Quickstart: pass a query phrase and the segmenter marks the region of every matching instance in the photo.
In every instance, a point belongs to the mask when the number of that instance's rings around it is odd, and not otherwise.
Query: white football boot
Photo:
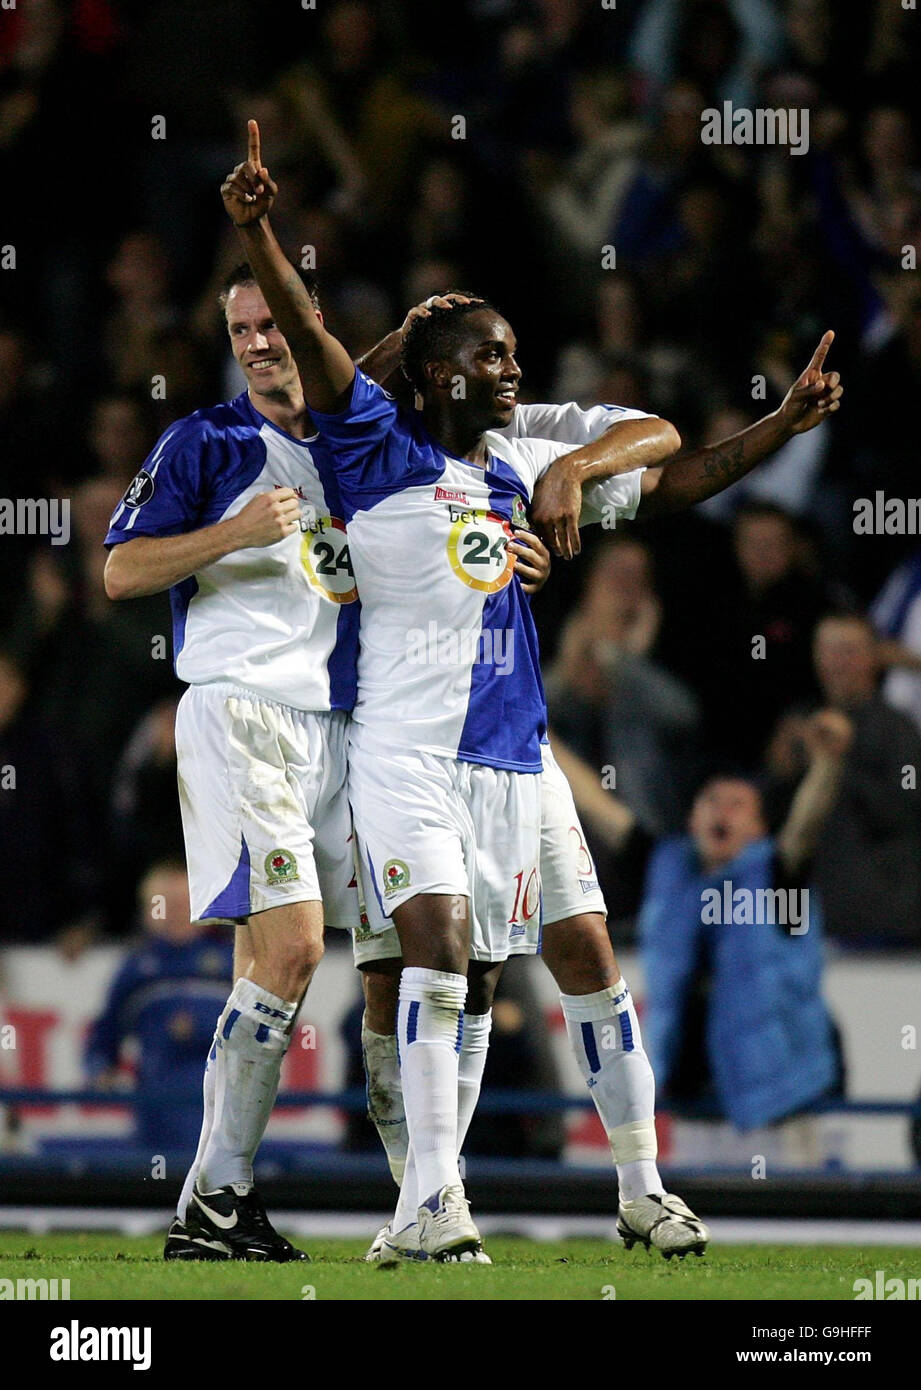
[[[424,1261],[428,1259],[427,1254],[420,1249],[418,1224],[414,1223],[394,1234],[389,1223],[377,1233],[365,1257],[365,1262],[383,1267],[389,1267],[408,1261]]]
[[[692,1252],[699,1256],[704,1255],[709,1239],[709,1229],[687,1206],[679,1197],[671,1193],[645,1196],[619,1204],[617,1230],[628,1251],[638,1242],[648,1250],[652,1247],[660,1251],[667,1261],[675,1254],[681,1258]]]
[[[421,1250],[430,1257],[440,1262],[491,1263],[487,1256],[485,1261],[477,1257],[485,1254],[479,1232],[470,1215],[469,1206],[462,1187],[458,1185],[446,1185],[418,1208],[418,1237]]]

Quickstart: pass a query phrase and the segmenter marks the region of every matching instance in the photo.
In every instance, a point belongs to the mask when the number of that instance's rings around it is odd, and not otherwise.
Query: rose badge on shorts
[[[390,895],[410,885],[410,871],[406,863],[399,859],[390,859],[383,866],[384,895]]]
[[[265,869],[267,881],[271,884],[287,883],[297,881],[299,877],[296,858],[291,852],[285,849],[280,848],[270,852],[265,861]]]

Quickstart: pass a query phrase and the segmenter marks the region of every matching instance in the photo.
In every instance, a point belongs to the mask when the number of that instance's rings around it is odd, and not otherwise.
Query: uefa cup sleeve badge
[[[123,499],[125,506],[134,509],[138,509],[153,497],[155,489],[155,483],[150,473],[146,469],[139,472],[128,487]]]

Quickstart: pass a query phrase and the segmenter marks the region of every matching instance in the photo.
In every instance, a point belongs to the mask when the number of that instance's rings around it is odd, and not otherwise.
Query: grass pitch
[[[592,1238],[544,1244],[515,1237],[489,1237],[487,1244],[494,1266],[415,1264],[384,1271],[365,1264],[362,1258],[368,1242],[342,1239],[306,1240],[312,1262],[289,1265],[183,1263],[162,1261],[162,1239],[90,1233],[27,1234],[0,1232],[0,1279],[69,1279],[71,1300],[269,1300],[526,1301],[793,1300],[854,1300],[854,1280],[873,1277],[877,1269],[906,1280],[920,1276],[921,1252],[910,1247],[884,1247],[761,1245],[712,1247],[702,1259],[691,1255],[681,1262]]]

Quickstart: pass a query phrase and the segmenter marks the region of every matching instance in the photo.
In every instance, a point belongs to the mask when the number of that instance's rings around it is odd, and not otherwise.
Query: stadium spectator
[[[155,438],[154,429],[148,398],[138,394],[112,391],[100,396],[92,403],[86,434],[87,452],[86,473],[99,474],[118,482],[124,489],[136,474],[138,459],[146,457]]]
[[[106,318],[102,332],[105,367],[109,377],[121,388],[151,391],[154,376],[161,372],[161,363],[156,346],[162,332],[176,323],[177,311],[170,298],[170,270],[164,247],[159,239],[147,231],[139,229],[130,232],[123,238],[106,270],[106,283],[114,298],[114,304]]]
[[[651,856],[639,927],[647,990],[644,1027],[661,1097],[667,1100],[710,1100],[740,1130],[773,1123],[828,1095],[840,1080],[833,1026],[821,995],[822,915],[817,895],[808,892],[809,863],[840,784],[853,729],[847,717],[827,709],[812,719],[805,732],[809,763],[784,826],[775,838],[769,834],[761,796],[755,783],[726,774],[709,779],[697,794],[685,836],[664,840]]]
[[[892,302],[893,317],[892,330],[882,341],[868,343],[855,395],[853,419],[849,423],[854,439],[844,483],[848,491],[848,527],[854,523],[851,504],[859,498],[874,498],[879,491],[887,498],[916,496],[917,473],[915,453],[909,433],[904,430],[897,416],[902,402],[916,397],[921,387],[921,290],[903,274]],[[862,596],[869,600],[896,566],[909,558],[918,541],[904,527],[869,536],[850,536],[849,574]]]
[[[921,765],[921,738],[912,720],[886,703],[879,690],[882,657],[871,622],[858,614],[824,617],[815,631],[814,656],[817,675],[825,702],[854,721],[854,739],[846,759],[839,793],[815,856],[815,879],[822,892],[828,935],[839,942],[898,948],[917,947],[921,939],[921,794],[917,789],[918,770]],[[795,710],[775,741],[770,762],[789,790],[798,777],[803,758]]]
[[[690,4],[675,0],[651,0],[644,6],[631,41],[631,62],[645,80],[647,99],[652,101],[675,73],[691,76],[700,83],[709,104],[729,100],[743,107],[754,103],[753,74],[777,60],[781,52],[781,36],[776,8],[765,0],[729,0],[728,5],[715,0],[693,0]]]
[[[112,930],[124,931],[124,922],[114,915],[119,894],[108,866],[113,848],[106,832],[111,784],[119,754],[137,721],[157,698],[174,693],[178,687],[171,668],[169,607],[159,595],[129,607],[109,604],[102,583],[105,554],[98,537],[121,493],[120,485],[104,479],[89,479],[75,491],[71,516],[73,538],[69,547],[38,549],[30,563],[9,634],[9,645],[31,677],[30,712],[48,728],[56,744],[66,746],[80,792],[69,799],[70,815],[80,826],[90,828],[87,873],[105,899],[107,885],[115,891],[113,902],[106,910]],[[57,557],[65,551],[67,564]]]
[[[46,438],[43,427],[41,403],[35,380],[35,348],[30,343],[25,333],[11,323],[0,325],[0,432],[5,443],[0,462],[0,495],[6,497],[15,496],[23,459],[29,456],[32,491],[45,482],[51,457],[50,451],[46,452]],[[40,455],[35,458],[36,448]]]
[[[585,308],[597,279],[598,248],[605,244],[636,167],[637,155],[645,142],[645,131],[629,105],[627,74],[602,70],[581,74],[575,78],[570,100],[569,121],[574,140],[574,150],[563,166],[532,154],[528,171],[532,194],[547,224],[546,256],[557,256],[561,244],[565,251],[565,294],[560,294],[558,309],[563,310],[568,297],[570,316],[575,308]]]
[[[896,569],[887,581],[872,607],[871,616],[883,644],[887,638],[898,644],[921,666],[921,551],[917,551]],[[887,703],[909,715],[921,732],[921,673],[911,661],[893,662],[884,679],[881,691]]]
[[[655,1037],[657,1086],[664,1097],[713,1105],[741,1129],[771,1123],[824,1094],[840,1082],[840,1062],[834,1030],[821,999],[823,905],[810,884],[815,847],[839,788],[853,727],[837,710],[823,710],[803,730],[810,760],[779,833],[770,835],[762,793],[756,783],[734,772],[710,777],[696,796],[686,835],[654,842],[621,798],[603,789],[596,771],[554,737],[554,752],[572,787],[578,811],[594,844],[609,851],[615,883],[645,875],[638,926],[647,982],[647,1012],[643,1030]],[[750,895],[751,911],[738,907],[738,921],[725,920],[726,882],[732,906],[736,889]],[[772,890],[759,917],[757,890]]]
[[[103,1011],[92,1027],[86,1045],[86,1069],[91,1083],[104,1088],[119,1085],[129,1042],[136,1048],[134,1096],[137,1140],[155,1153],[173,1150],[193,1151],[198,1141],[202,1110],[201,1057],[210,1042],[232,973],[232,947],[225,932],[189,922],[188,885],[181,860],[163,860],[151,867],[140,885],[137,902],[145,938],[128,953],[111,984]]]
[[[29,701],[30,687],[27,672],[11,653],[0,650],[0,886],[0,943],[43,943],[55,939],[68,923],[91,904],[92,888],[88,872],[89,829],[78,813],[80,790],[67,739],[37,717]]]
[[[110,896],[116,921],[127,920],[130,916],[139,880],[155,861],[182,859],[183,839],[177,792],[177,766],[175,738],[176,697],[167,697],[156,704],[140,721],[123,749],[115,772],[110,805],[112,854],[117,862],[130,867],[112,887]]]
[[[593,560],[583,599],[566,624],[556,662],[547,675],[548,712],[555,731],[584,759],[599,768],[614,772],[617,791],[643,825],[654,836],[675,828],[683,816],[692,773],[699,712],[693,693],[652,658],[661,618],[661,605],[654,586],[650,553],[645,543],[629,536],[608,541]]]
[[[618,395],[606,394],[601,387],[607,370],[612,364],[630,362],[640,365],[645,357],[642,346],[645,336],[638,282],[626,274],[593,282],[593,305],[594,331],[591,340],[579,339],[566,344],[559,354],[553,391],[554,397],[561,400],[572,399],[587,407],[599,399],[611,403],[635,405]],[[648,402],[638,408],[650,408]]]
[[[416,161],[427,138],[446,137],[446,123],[430,102],[405,79],[378,11],[365,0],[340,0],[322,12],[322,43],[313,61],[290,68],[282,77],[279,91],[297,113],[306,140],[323,152],[344,187],[364,194],[362,212],[376,223],[401,225]]]
[[[739,582],[728,586],[716,622],[721,629],[721,660],[706,688],[710,741],[723,757],[755,770],[779,716],[791,703],[818,699],[818,690],[812,664],[812,635],[819,617],[828,609],[830,598],[827,585],[803,568],[799,530],[794,518],[772,504],[752,502],[743,507],[733,522],[732,541]]]

